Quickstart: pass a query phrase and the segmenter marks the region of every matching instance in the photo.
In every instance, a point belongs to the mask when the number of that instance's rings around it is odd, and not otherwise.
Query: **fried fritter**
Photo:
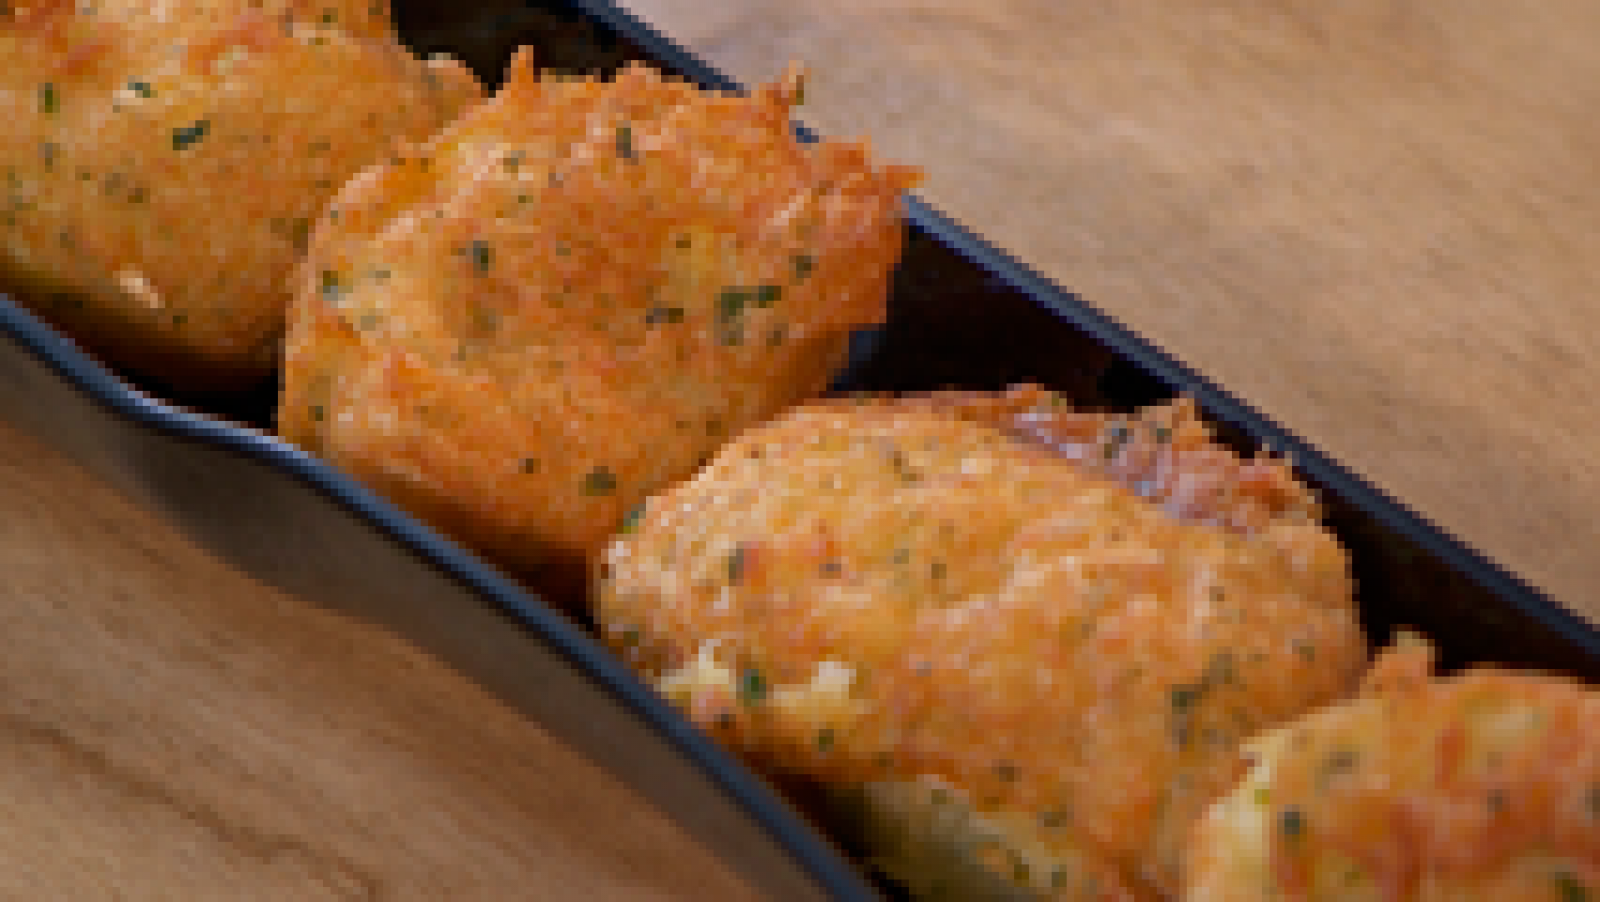
[[[1480,666],[1448,679],[1432,677],[1432,650],[1414,638],[1381,655],[1360,698],[1312,713],[1249,743],[1254,766],[1245,780],[1197,825],[1188,902],[1579,902],[1600,890],[1600,693],[1568,679]]]
[[[871,166],[865,147],[839,141],[801,146],[789,130],[799,75],[746,97],[709,94],[636,65],[613,80],[540,80],[529,52],[515,57],[504,89],[422,149],[352,180],[316,233],[292,319],[279,421],[280,432],[560,600],[580,597],[596,557],[629,510],[658,488],[686,476],[737,431],[823,389],[846,356],[849,332],[885,318],[888,281],[904,238],[900,199],[917,177],[910,169]]]
[[[170,3],[113,0],[102,6],[61,2],[0,8],[0,157],[0,285],[110,362],[183,390],[233,389],[264,378],[277,361],[293,275],[316,217],[348,177],[387,156],[397,140],[423,141],[483,94],[468,70],[449,59],[417,60],[396,42],[384,6],[341,0],[324,4],[312,22],[301,0],[280,0],[252,10],[245,1],[180,0]]]
[[[832,401],[805,405],[730,442],[698,476],[655,497],[606,555],[596,605],[604,639],[700,726],[771,774],[798,774],[859,794],[884,866],[927,898],[938,894],[927,867],[952,851],[982,860],[999,879],[1065,899],[1141,899],[1178,889],[1189,826],[1238,777],[1236,746],[1243,738],[1353,691],[1366,657],[1344,551],[1318,523],[1315,502],[1279,462],[1241,461],[1216,444],[1185,402],[1124,418],[1079,414],[1031,386],[996,397],[949,393],[921,399]]]

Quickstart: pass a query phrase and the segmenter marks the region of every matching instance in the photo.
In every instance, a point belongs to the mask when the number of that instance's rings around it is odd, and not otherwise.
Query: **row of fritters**
[[[52,1],[0,7],[0,113],[13,125],[0,136],[0,283],[94,353],[140,379],[185,392],[226,392],[282,373],[276,430],[571,607],[596,556],[628,511],[654,491],[689,475],[726,438],[825,388],[848,352],[850,332],[885,319],[888,283],[903,242],[901,199],[919,177],[911,168],[874,165],[863,142],[798,143],[789,125],[803,86],[798,72],[747,97],[702,91],[635,65],[610,82],[539,74],[526,48],[511,60],[504,86],[492,97],[453,59],[416,60],[397,40],[384,1],[127,0],[91,5]]]
[[[810,404],[842,362],[851,329],[879,323],[902,236],[899,202],[916,173],[872,165],[863,145],[799,146],[787,129],[798,77],[743,98],[708,95],[635,67],[610,82],[540,79],[525,52],[494,99],[449,60],[417,61],[399,45],[381,3],[119,2],[80,7],[54,2],[0,12],[0,165],[5,167],[0,279],[97,354],[180,388],[241,386],[282,366],[278,431],[558,599],[591,596],[605,639],[696,722],[772,775],[820,782],[857,817],[883,864],[925,897],[1025,888],[1062,899],[1584,899],[1595,878],[1598,758],[1589,748],[1594,699],[1572,684],[1489,673],[1433,685],[1414,649],[1384,659],[1365,701],[1348,703],[1368,665],[1343,549],[1321,526],[1312,496],[1280,463],[1241,460],[1213,441],[1184,403],[1121,418],[1077,413],[1043,390]],[[1242,783],[1242,749],[1262,757]]]
[[[1435,680],[1426,642],[1406,633],[1370,667],[1343,550],[1321,524],[1311,495],[1280,462],[1241,459],[1213,441],[1186,401],[1121,416],[1080,413],[1037,387],[995,395],[944,393],[919,398],[838,400],[806,404],[736,438],[693,478],[654,498],[607,551],[595,598],[604,639],[693,720],[781,783],[821,790],[825,817],[921,899],[1187,900],[1197,902],[1580,902],[1600,881],[1600,694],[1567,679],[1484,668]]]

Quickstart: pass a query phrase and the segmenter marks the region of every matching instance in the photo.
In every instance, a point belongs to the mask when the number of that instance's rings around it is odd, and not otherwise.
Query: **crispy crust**
[[[652,492],[691,473],[728,436],[823,388],[845,357],[849,330],[883,321],[889,277],[902,245],[901,197],[917,177],[910,169],[871,166],[865,147],[836,141],[805,148],[787,130],[798,77],[745,98],[707,94],[636,65],[613,80],[541,80],[527,51],[517,54],[502,92],[425,146],[351,181],[314,237],[292,318],[279,423],[283,436],[330,460],[453,536],[564,601],[580,593],[596,555],[628,511]]]
[[[1058,860],[1092,860],[1107,875],[1097,892],[1175,891],[1190,822],[1238,776],[1234,747],[1246,736],[1351,692],[1366,658],[1343,551],[1314,518],[1310,495],[1296,485],[1264,479],[1277,465],[1243,463],[1210,441],[1186,404],[1151,409],[1132,419],[1160,449],[1118,432],[1119,418],[1079,415],[1029,387],[999,398],[948,394],[906,401],[860,400],[809,404],[730,443],[696,478],[652,500],[635,530],[610,548],[596,606],[606,640],[708,731],[764,767],[839,784],[936,779],[980,815],[1034,825],[1011,830],[1017,845],[1052,847]],[[1114,433],[1117,453],[1157,456],[1164,464],[1118,466],[1092,436]],[[1216,480],[1222,502],[1191,503],[1171,487]],[[1065,458],[1062,449],[1098,447],[1093,467]],[[1175,517],[1129,488],[1158,498],[1190,519]],[[1016,437],[1023,428],[1054,437],[1050,443]]]
[[[345,179],[384,156],[395,138],[422,140],[482,95],[480,86],[466,69],[446,60],[419,62],[398,45],[388,26],[386,7],[342,1],[326,5],[350,24],[305,22],[300,0],[253,11],[247,4],[188,0],[168,4],[122,1],[95,7],[61,2],[13,9],[0,16],[0,113],[8,124],[0,138],[0,283],[100,356],[180,389],[208,391],[260,380],[275,363],[290,295],[288,282],[316,216]]]
[[[1479,666],[1449,679],[1432,678],[1432,649],[1414,642],[1381,655],[1360,699],[1322,710],[1253,743],[1257,765],[1242,786],[1197,826],[1195,870],[1189,898],[1197,902],[1240,902],[1257,899],[1408,902],[1557,902],[1589,898],[1600,884],[1600,693],[1566,679]]]

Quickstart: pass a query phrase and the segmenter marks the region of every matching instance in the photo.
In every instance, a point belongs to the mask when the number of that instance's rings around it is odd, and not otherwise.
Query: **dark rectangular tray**
[[[894,890],[872,880],[771,788],[685,722],[577,625],[531,593],[341,474],[270,436],[273,385],[240,397],[181,397],[149,383],[126,383],[0,292],[0,415],[52,444],[122,491],[167,515],[193,538],[249,574],[312,601],[385,625],[460,670],[614,772],[776,899],[869,899]],[[1291,457],[1300,475],[1321,491],[1332,527],[1352,553],[1364,626],[1378,644],[1399,624],[1418,628],[1437,643],[1446,667],[1487,660],[1594,679],[1600,675],[1600,632],[1076,296],[1042,278],[920,201],[909,200],[912,233],[894,284],[887,326],[858,340],[853,363],[835,387],[839,391],[998,388],[1020,381],[1043,382],[1087,406],[1120,410],[1188,394],[1236,449],[1267,447]],[[541,67],[603,72],[640,58],[710,89],[737,85],[614,5],[600,0],[492,0],[475,4],[397,0],[398,26],[417,51],[454,51],[495,86],[513,47],[533,44]]]

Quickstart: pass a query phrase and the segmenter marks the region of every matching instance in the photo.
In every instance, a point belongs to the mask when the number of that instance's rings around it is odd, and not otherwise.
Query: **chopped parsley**
[[[751,667],[746,669],[741,673],[737,689],[737,696],[740,703],[747,706],[761,703],[766,699],[768,688],[764,675],[758,668]]]
[[[1290,806],[1283,809],[1280,813],[1278,819],[1278,827],[1281,834],[1286,840],[1296,841],[1304,836],[1306,828],[1305,817],[1299,808]]]
[[[727,565],[727,577],[730,584],[737,585],[742,582],[748,568],[748,554],[746,546],[742,543],[735,546],[728,558]]]
[[[617,478],[605,466],[598,466],[585,475],[583,482],[583,490],[585,495],[592,496],[604,496],[613,494],[617,486]]]
[[[41,85],[39,89],[39,101],[40,111],[46,115],[53,115],[59,111],[59,97],[56,85],[48,82]]]
[[[320,293],[324,301],[337,304],[344,291],[338,272],[331,270],[323,270],[320,275]]]
[[[146,82],[138,80],[130,80],[127,85],[127,89],[134,94],[139,97],[147,99],[154,96],[154,89]]]
[[[834,730],[829,727],[825,727],[818,730],[815,737],[815,742],[817,750],[821,752],[826,752],[831,749],[834,744],[835,738]]]
[[[642,520],[645,513],[645,505],[642,504],[632,509],[624,518],[618,531],[623,534],[631,534],[637,531],[638,525]]]
[[[730,322],[742,315],[745,307],[751,300],[751,294],[743,288],[726,288],[717,295],[717,312],[719,321]]]
[[[314,405],[310,407],[310,413],[313,420],[319,422],[323,421],[325,417],[325,408],[321,405]]]
[[[470,243],[468,250],[475,272],[481,275],[488,273],[492,266],[493,260],[493,254],[492,247],[486,242],[482,240],[475,240]]]
[[[647,309],[645,319],[646,325],[673,324],[681,323],[684,318],[683,308],[663,306],[655,306]]]
[[[209,120],[201,119],[189,126],[174,129],[172,135],[172,146],[174,150],[180,152],[186,150],[206,137],[210,129]]]
[[[754,299],[756,306],[762,308],[769,307],[781,297],[781,287],[775,284],[762,284],[755,289]]]
[[[616,131],[616,146],[618,156],[626,160],[632,160],[636,159],[631,126],[623,123]]]
[[[1589,888],[1576,877],[1569,873],[1563,872],[1555,876],[1555,883],[1562,902],[1587,902],[1590,898]]]
[[[1111,429],[1109,433],[1109,439],[1103,450],[1105,460],[1109,461],[1115,459],[1121,452],[1123,448],[1132,437],[1132,430],[1125,424],[1118,422]]]

